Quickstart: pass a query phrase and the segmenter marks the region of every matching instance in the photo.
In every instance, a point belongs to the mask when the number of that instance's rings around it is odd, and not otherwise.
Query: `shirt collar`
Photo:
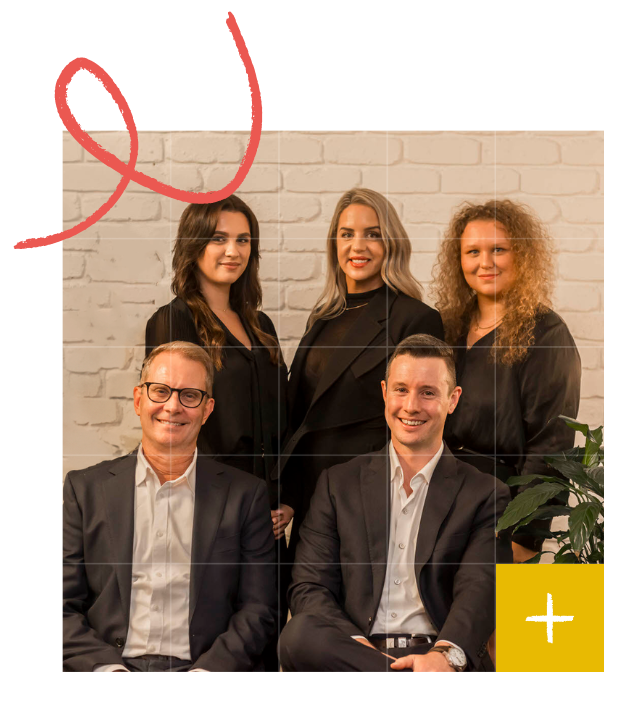
[[[390,474],[392,483],[397,482],[399,486],[402,485],[404,475],[400,461],[394,447],[393,442],[390,442],[389,448],[390,468]],[[443,441],[439,449],[433,457],[414,477],[421,475],[428,486],[430,484],[433,474],[443,452]]]
[[[137,487],[142,484],[146,484],[150,475],[154,480],[158,480],[157,475],[147,460],[143,452],[142,444],[140,443],[137,454],[137,462],[135,478],[135,482]],[[195,449],[193,458],[190,464],[184,473],[175,480],[170,482],[175,483],[183,481],[187,483],[194,497],[195,493],[196,475],[197,447]]]

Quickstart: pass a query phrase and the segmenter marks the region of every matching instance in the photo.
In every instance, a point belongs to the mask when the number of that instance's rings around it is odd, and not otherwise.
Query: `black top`
[[[361,314],[371,299],[380,293],[386,287],[382,287],[371,291],[346,295],[346,309],[338,316],[328,320],[316,338],[313,345],[307,352],[299,386],[297,406],[300,419],[292,420],[292,425],[297,427],[301,423],[305,412],[309,409],[318,384],[336,349],[349,330]]]
[[[219,461],[255,475],[269,482],[271,506],[277,507],[278,486],[270,481],[270,473],[276,463],[281,441],[285,433],[287,420],[286,403],[286,369],[284,365],[275,365],[271,362],[269,350],[260,343],[241,317],[252,346],[250,351],[220,322],[226,339],[222,352],[223,368],[215,373],[213,386],[214,410],[201,429],[197,444],[199,452],[210,456]],[[148,321],[146,329],[146,355],[158,345],[172,341],[186,341],[205,346],[198,334],[191,311],[181,299],[175,298],[171,303],[160,308]],[[259,323],[262,330],[276,337],[275,329],[269,317],[260,311]]]
[[[493,361],[490,351],[497,333],[493,330],[467,349],[466,338],[460,340],[456,350],[457,382],[463,389],[456,411],[446,419],[445,438],[454,453],[476,452],[481,458],[463,458],[485,472],[493,472],[504,481],[511,475],[553,474],[542,457],[573,447],[575,432],[557,417],[561,415],[577,418],[580,397],[581,363],[575,343],[564,321],[553,311],[547,310],[536,322],[533,343],[522,361],[509,366]],[[531,548],[536,546],[516,535],[513,539]],[[523,488],[512,487],[513,495]]]

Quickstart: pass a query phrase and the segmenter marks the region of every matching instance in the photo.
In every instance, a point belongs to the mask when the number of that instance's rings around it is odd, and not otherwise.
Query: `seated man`
[[[144,362],[140,384],[134,388],[134,406],[142,426],[142,442],[135,453],[66,475],[64,493],[64,671],[234,671],[255,669],[276,625],[276,580],[274,542],[266,482],[197,454],[196,442],[199,430],[212,411],[213,362],[203,348],[184,342],[174,342],[155,348]]]
[[[445,417],[455,409],[462,390],[457,386],[451,347],[428,335],[413,335],[399,344],[390,359],[382,387],[391,441],[381,452],[358,457],[323,471],[300,533],[289,596],[293,617],[280,636],[280,659],[284,671],[375,671],[398,670],[431,671],[492,670],[486,643],[495,627],[495,562],[513,562],[509,543],[500,540],[496,552],[495,523],[511,498],[506,485],[455,459],[442,440]]]

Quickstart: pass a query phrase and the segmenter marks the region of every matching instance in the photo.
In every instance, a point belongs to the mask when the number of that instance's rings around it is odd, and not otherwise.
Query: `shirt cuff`
[[[109,665],[101,665],[97,666],[92,670],[95,672],[107,672],[122,671],[129,672],[129,669],[122,665],[118,664],[111,664]]]
[[[196,668],[190,669],[189,672],[208,672],[210,671],[199,667]]]

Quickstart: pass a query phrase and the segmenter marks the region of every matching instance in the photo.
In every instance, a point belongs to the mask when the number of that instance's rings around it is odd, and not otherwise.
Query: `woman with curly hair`
[[[457,408],[446,422],[445,439],[454,453],[468,462],[504,481],[512,475],[552,474],[542,457],[573,446],[574,432],[557,417],[562,414],[575,419],[579,408],[581,363],[574,341],[565,323],[550,307],[554,277],[552,240],[544,226],[528,208],[508,200],[493,200],[483,204],[466,203],[455,214],[446,233],[435,267],[433,289],[444,324],[447,342],[456,348],[457,382],[463,389]],[[543,543],[539,531],[548,525],[541,521],[534,524],[534,535],[513,535],[513,549],[517,562],[532,557]]]
[[[338,202],[329,229],[327,241],[327,274],[325,287],[312,312],[292,364],[288,389],[289,420],[288,441],[280,458],[281,479],[292,496],[291,504],[295,511],[290,547],[296,546],[300,524],[305,516],[318,478],[323,469],[368,452],[379,450],[386,444],[388,437],[381,386],[387,362],[397,344],[410,334],[425,333],[444,339],[440,314],[421,301],[421,288],[410,272],[411,243],[393,205],[380,193],[363,188],[347,191]]]
[[[273,527],[279,560],[286,557],[285,531],[294,511],[281,503],[278,486],[270,477],[286,427],[286,372],[274,326],[270,318],[260,310],[262,294],[259,278],[259,227],[255,214],[245,202],[233,195],[221,201],[207,204],[190,204],[181,215],[172,261],[173,271],[172,291],[177,297],[154,313],[146,327],[146,355],[161,344],[175,340],[191,342],[205,348],[212,356],[215,366],[213,388],[214,410],[202,428],[197,442],[198,452],[266,480],[269,489]],[[265,660],[266,668],[277,669],[276,651],[268,651]],[[285,624],[286,609],[285,590],[282,586],[281,625]]]

